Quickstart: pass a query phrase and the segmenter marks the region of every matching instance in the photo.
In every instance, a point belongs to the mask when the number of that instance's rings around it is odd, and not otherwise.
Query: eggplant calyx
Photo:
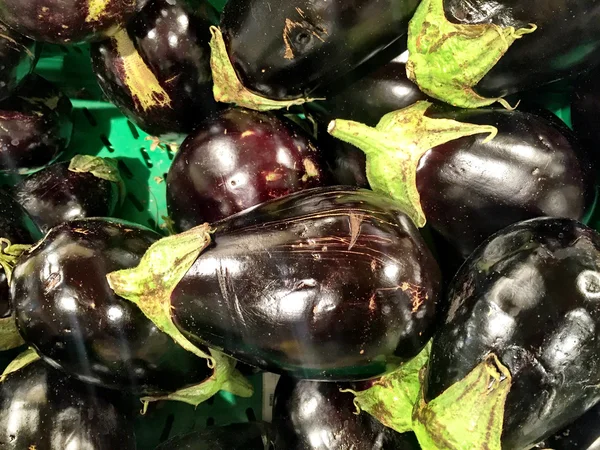
[[[37,352],[33,347],[29,347],[21,353],[14,359],[10,362],[0,377],[0,383],[4,382],[9,375],[18,371],[38,360],[41,358]]]
[[[463,123],[447,119],[435,119],[424,116],[431,103],[426,101],[420,101],[406,108],[386,114],[374,128],[357,122],[336,119],[329,124],[328,131],[332,136],[360,148],[366,155],[366,166],[367,178],[373,190],[378,191],[395,199],[405,212],[419,228],[426,224],[426,218],[420,202],[420,195],[417,188],[417,169],[420,159],[429,149],[461,137],[484,133],[489,133],[488,141],[497,135],[497,129],[492,126]]]
[[[413,413],[413,429],[423,449],[449,450],[464,449],[478,449],[501,450],[501,436],[503,427],[505,402],[511,387],[512,379],[509,370],[503,366],[495,354],[490,354],[464,378],[451,386],[439,396],[426,404],[422,393]]]
[[[408,38],[409,57],[406,67],[408,78],[415,82],[423,92],[432,97],[461,108],[475,108],[489,105],[498,102],[510,109],[510,104],[500,98],[486,98],[477,94],[473,89],[477,84],[497,63],[515,41],[525,35],[534,32],[538,27],[531,23],[529,28],[502,27],[491,23],[473,24],[456,24],[449,21],[444,14],[443,0],[422,0],[409,25]]]
[[[0,265],[4,271],[9,285],[12,278],[12,274],[13,270],[16,265],[19,258],[23,253],[31,249],[33,246],[26,244],[12,244],[7,238],[0,238]]]
[[[239,79],[229,58],[222,33],[218,27],[212,26],[210,28],[212,36],[210,43],[211,51],[211,65],[213,80],[213,93],[216,101],[226,103],[232,103],[237,106],[260,111],[268,111],[281,109],[317,100],[312,98],[301,98],[289,100],[275,100],[260,96],[245,88]]]
[[[393,429],[399,433],[404,433],[412,430],[412,420],[413,408],[418,401],[421,388],[421,374],[429,359],[431,344],[429,343],[416,357],[400,366],[397,370],[380,378],[368,389],[358,392],[350,390],[341,390],[341,392],[350,392],[355,395],[354,402],[358,414],[361,410],[370,414],[387,427]]]
[[[24,344],[25,342],[21,336],[16,325],[16,322],[14,314],[8,317],[0,319],[0,351],[9,350],[20,346]]]
[[[150,402],[165,400],[179,401],[190,404],[195,407],[207,400],[222,390],[229,392],[241,397],[251,397],[253,394],[253,387],[239,371],[235,368],[236,362],[231,358],[215,350],[210,350],[211,354],[215,361],[215,367],[212,375],[201,383],[181,389],[173,393],[163,396],[153,397],[149,396],[141,398],[143,405],[142,413],[144,415]]]
[[[174,323],[171,314],[171,295],[176,286],[188,271],[200,254],[211,242],[211,230],[208,224],[204,224],[177,235],[165,237],[154,243],[146,252],[137,267],[113,272],[107,274],[107,279],[110,286],[117,295],[130,301],[137,305],[144,314],[162,331],[171,337],[180,346],[200,357],[207,359],[209,368],[215,368],[216,361],[214,357],[195,346],[180,332]]]
[[[120,174],[117,163],[114,159],[88,155],[76,155],[71,159],[68,170],[77,173],[90,173],[96,177],[116,184],[119,192],[119,198],[121,203],[124,201],[126,190],[124,182]]]

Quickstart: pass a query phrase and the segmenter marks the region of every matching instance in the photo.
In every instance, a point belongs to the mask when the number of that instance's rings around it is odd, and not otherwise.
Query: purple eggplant
[[[292,123],[273,115],[244,109],[233,108],[224,111],[213,119],[205,122],[184,141],[172,164],[167,177],[167,202],[169,214],[177,230],[183,231],[206,222],[214,222],[266,201],[304,189],[327,185],[329,180],[320,154],[310,138]]]
[[[596,69],[580,77],[575,84],[572,95],[571,114],[573,129],[584,145],[596,164],[600,163],[600,69]]]
[[[34,41],[23,36],[17,33],[5,25],[0,22],[0,101],[5,99],[15,92],[33,70],[39,57],[40,45]]]
[[[137,0],[1,0],[0,5],[0,20],[16,31],[36,41],[63,44],[72,44],[103,39],[117,32],[135,13]]]
[[[126,30],[121,31],[108,40],[92,45],[91,50],[93,67],[98,81],[107,98],[144,131],[155,136],[169,135],[173,133],[189,133],[199,122],[217,112],[219,107],[213,97],[209,42],[210,38],[209,26],[218,23],[218,14],[210,4],[202,0],[187,3],[183,0],[150,0],[128,25]]]
[[[247,423],[239,423],[218,427],[210,427],[204,430],[191,433],[182,436],[178,436],[171,439],[158,446],[155,450],[271,450],[272,432],[270,424],[259,422],[249,422]]]
[[[77,219],[82,219],[88,217],[109,217],[113,215],[120,199],[124,197],[124,184],[121,178],[116,164],[112,160],[84,155],[77,155],[69,161],[53,164],[27,177],[13,188],[13,194],[17,200],[33,219],[41,230],[46,232],[51,228],[62,223]]]

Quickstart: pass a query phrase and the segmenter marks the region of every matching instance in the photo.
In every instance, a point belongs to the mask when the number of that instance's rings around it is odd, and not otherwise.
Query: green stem
[[[25,342],[21,336],[17,327],[15,317],[14,315],[10,315],[12,316],[0,319],[0,351],[9,350],[20,346],[24,344]]]

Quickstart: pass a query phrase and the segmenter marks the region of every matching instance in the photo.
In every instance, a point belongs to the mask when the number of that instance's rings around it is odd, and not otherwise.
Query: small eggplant
[[[268,371],[312,379],[343,380],[369,379],[394,369],[420,352],[432,335],[440,286],[439,268],[414,225],[392,200],[370,191],[335,187],[310,189],[264,203],[217,223],[197,227],[179,235],[167,237],[151,247],[137,268],[108,274],[109,283],[117,294],[134,302],[156,323],[169,324],[168,334],[219,349],[241,361]],[[145,285],[162,279],[149,296]]]
[[[597,307],[600,290],[600,235],[595,231],[571,219],[539,218],[519,223],[506,228],[489,239],[472,254],[452,282],[449,295],[449,312],[433,340],[424,389],[426,400],[436,399],[441,408],[441,394],[455,383],[465,382],[464,377],[483,361],[493,357],[509,371],[488,371],[490,383],[505,384],[509,390],[501,409],[489,412],[484,406],[477,411],[488,411],[490,416],[481,418],[485,422],[495,420],[503,414],[502,449],[527,449],[572,422],[600,400],[600,311]],[[465,448],[483,448],[461,442]],[[494,431],[487,428],[484,434],[491,435]]]
[[[260,422],[249,422],[247,423],[231,424],[226,426],[218,427],[210,427],[206,429],[170,439],[157,447],[156,450],[270,450],[272,440],[271,436],[272,432],[269,424]]]
[[[232,107],[201,125],[184,141],[173,162],[167,176],[167,202],[169,214],[179,232],[207,222],[212,223],[268,200],[286,195],[307,188],[322,186],[328,181],[319,153],[309,137],[293,124],[269,114]]]
[[[49,164],[62,154],[70,142],[73,128],[73,124],[70,116],[72,108],[70,100],[52,84],[41,77],[36,75],[30,77],[17,92],[16,94],[0,103],[0,168],[0,172],[17,173],[27,173],[45,166]]]
[[[219,73],[224,65],[228,66],[246,89],[261,96],[278,101],[294,101],[341,77],[400,39],[406,33],[408,23],[417,5],[419,0],[278,0],[267,2],[260,0],[231,0],[226,4],[221,21],[221,34],[213,31],[215,40],[224,42],[223,46],[213,44],[213,71],[217,92],[231,97],[232,102],[245,107],[236,96],[239,92],[227,92],[233,86],[221,85]]]
[[[571,118],[574,132],[579,137],[596,164],[600,169],[600,68],[586,74],[579,78],[574,87],[571,108]]]
[[[352,394],[341,392],[346,386],[340,384],[291,379],[287,377],[281,377],[276,388],[274,399],[273,424],[277,434],[275,450],[416,450],[421,449],[412,433],[400,434],[386,427],[364,411],[357,415]]]
[[[402,145],[402,135],[398,134],[398,141],[394,141],[395,133],[403,133],[407,130],[396,124],[390,132],[336,119],[333,135],[362,147],[372,165],[371,178],[377,182],[395,182],[393,177],[406,176],[406,186],[415,190],[424,218],[464,259],[490,235],[515,222],[541,216],[566,217],[581,220],[594,199],[593,172],[590,161],[571,131],[564,126],[559,127],[542,117],[526,112],[489,108],[474,110],[444,110],[432,108],[426,112],[429,119],[450,119],[466,125],[480,126],[482,130],[491,125],[496,137],[490,140],[481,134],[457,138],[436,146],[411,150],[411,145]],[[345,148],[346,153],[350,152],[354,171],[363,157]],[[393,120],[399,120],[410,108],[383,117],[395,116]],[[394,172],[389,171],[390,164],[398,167]],[[352,173],[347,173],[346,179],[352,179]],[[332,161],[340,161],[343,154]]]
[[[204,379],[212,374],[204,360],[179,347],[165,334],[161,332],[133,305],[112,293],[105,277],[108,272],[136,266],[145,250],[160,237],[153,231],[115,219],[81,219],[55,226],[31,251],[22,256],[14,271],[11,286],[11,300],[15,309],[18,327],[25,340],[36,349],[45,361],[84,381],[112,388],[125,388],[136,393],[152,395],[168,392]]]
[[[126,28],[109,39],[91,46],[92,64],[98,81],[105,95],[128,117],[144,131],[155,136],[165,136],[178,133],[189,133],[196,125],[219,109],[212,92],[212,79],[210,65],[209,26],[218,23],[218,13],[208,2],[202,1],[188,4],[183,0],[151,0],[135,17]]]
[[[104,391],[72,379],[41,361],[37,361],[9,375],[0,385],[0,447],[4,450],[65,450],[69,449],[86,450],[136,450],[133,419],[120,410],[118,398],[113,393]]]
[[[13,194],[16,199],[29,214],[44,233],[51,228],[64,222],[89,217],[110,217],[114,213],[120,198],[124,195],[124,184],[121,178],[116,164],[111,160],[98,157],[83,155],[77,155],[69,161],[56,163],[29,176],[23,180],[13,188]]]
[[[34,41],[23,36],[17,33],[0,22],[0,96],[0,101],[5,99],[12,95],[33,70],[38,60],[40,45]]]
[[[16,31],[36,41],[60,44],[73,44],[103,39],[117,32],[136,12],[136,0],[1,0],[0,5],[0,20]]]

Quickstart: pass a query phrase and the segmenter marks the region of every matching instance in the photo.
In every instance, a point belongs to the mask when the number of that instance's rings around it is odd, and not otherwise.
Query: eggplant
[[[231,64],[243,86],[248,90],[266,98],[278,100],[292,100],[307,96],[317,89],[346,74],[399,40],[407,31],[407,26],[419,0],[278,0],[267,2],[260,0],[230,0],[226,5],[221,18],[221,32],[227,52],[223,59],[227,59],[226,63]]]
[[[494,354],[509,372],[512,379],[504,407],[504,421],[502,433],[502,449],[526,449],[572,422],[600,400],[600,350],[598,346],[600,311],[596,306],[600,290],[600,234],[575,220],[556,218],[537,218],[510,226],[490,238],[469,257],[451,284],[449,296],[449,311],[433,340],[424,389],[426,400],[434,399],[455,383],[460,381],[482,361]]]
[[[269,424],[261,422],[249,422],[228,425],[219,427],[210,427],[204,430],[191,433],[185,435],[172,438],[158,446],[156,450],[271,450],[271,436],[272,432]]]
[[[370,191],[339,187],[310,189],[264,203],[219,222],[196,227],[180,235],[168,237],[153,245],[136,268],[108,274],[109,283],[115,292],[137,304],[158,323],[172,323],[171,336],[182,335],[193,343],[219,349],[240,361],[271,372],[318,380],[356,380],[377,377],[418,354],[432,335],[440,286],[440,274],[436,263],[415,226],[391,199]],[[147,284],[159,279],[166,280],[156,285],[150,302],[145,293]]]
[[[47,450],[83,449],[88,450],[135,450],[136,446],[132,418],[119,408],[119,399],[113,394],[76,381],[41,361],[37,361],[9,375],[0,385],[0,445],[3,450],[24,450],[28,449]]]
[[[0,147],[2,151],[0,155],[0,172],[25,174],[46,166],[59,157],[69,145],[73,129],[73,123],[71,117],[72,105],[69,99],[50,82],[37,75],[33,75],[27,81],[13,96],[0,103]]]
[[[571,102],[571,118],[573,129],[584,145],[598,168],[600,161],[600,130],[599,126],[600,108],[600,69],[596,69],[580,77],[574,85]]]
[[[600,423],[600,404],[597,404],[576,420],[571,424],[535,447],[540,449],[567,450],[597,450],[600,439],[600,430],[598,426]]]
[[[64,222],[89,217],[109,217],[113,215],[119,202],[119,198],[124,196],[124,183],[120,177],[118,167],[112,160],[84,155],[77,155],[69,161],[56,163],[31,175],[24,179],[13,188],[13,194],[18,202],[29,214],[43,232],[47,232],[51,228]]]
[[[517,110],[509,111],[499,108],[483,108],[476,110],[431,108],[426,114],[432,118],[455,120],[469,124],[494,126],[498,134],[490,141],[482,134],[458,138],[425,151],[419,159],[408,163],[398,162],[397,174],[407,170],[416,171],[416,188],[420,196],[420,204],[428,223],[460,258],[465,259],[489,236],[513,223],[540,216],[564,217],[581,220],[594,201],[594,174],[589,156],[569,129],[532,113]],[[335,170],[342,171],[339,161],[351,167],[354,172],[345,172],[345,181],[363,185],[363,179],[358,177],[352,182],[353,173],[358,172],[357,166],[367,159],[357,151],[345,147],[332,160]],[[388,140],[389,136],[381,134],[381,140]],[[369,144],[376,145],[378,135]],[[341,121],[336,121],[336,127],[342,127]],[[371,130],[361,126],[365,133]]]
[[[347,449],[360,450],[416,450],[421,449],[412,433],[400,434],[386,427],[364,411],[357,415],[352,394],[340,391],[347,386],[341,384],[310,381],[281,377],[277,385],[274,397],[273,426],[277,433],[275,450],[343,450]]]
[[[471,108],[489,105],[498,101],[508,106],[503,96],[528,90],[590,70],[600,62],[600,30],[597,26],[600,16],[600,5],[594,0],[566,2],[562,0],[534,0],[523,2],[511,0],[423,0],[416,12],[410,25],[408,43],[410,57],[407,66],[409,77],[417,82],[422,90],[431,96],[456,106]]]
[[[133,122],[146,132],[155,136],[166,136],[177,133],[190,133],[198,123],[220,110],[212,92],[212,79],[210,65],[209,26],[218,23],[218,13],[209,3],[203,0],[187,3],[183,0],[151,0],[135,17],[126,28],[109,39],[91,46],[92,65],[97,79],[106,97],[112,102]]]
[[[17,33],[5,25],[0,22],[0,61],[2,61],[0,75],[0,101],[6,99],[15,92],[33,70],[37,62],[39,55],[40,45],[34,41],[23,36]]]
[[[16,312],[17,325],[24,339],[50,364],[83,381],[110,388],[126,389],[137,394],[155,395],[169,392],[205,379],[212,374],[205,361],[176,345],[171,338],[157,329],[135,306],[114,294],[107,283],[106,274],[112,271],[135,266],[147,248],[160,237],[157,233],[137,225],[114,219],[94,218],[76,220],[58,225],[49,231],[43,240],[21,258],[14,271],[11,286],[11,300]]]
[[[0,20],[16,31],[36,41],[60,44],[74,44],[103,39],[117,32],[135,13],[137,0],[1,0],[0,5]]]
[[[326,171],[319,152],[309,137],[293,124],[270,114],[235,108],[231,108],[199,126],[182,144],[169,170],[167,178],[167,204],[169,215],[178,231],[183,231],[206,222],[212,223],[268,200],[301,190],[325,185],[328,181]]]

